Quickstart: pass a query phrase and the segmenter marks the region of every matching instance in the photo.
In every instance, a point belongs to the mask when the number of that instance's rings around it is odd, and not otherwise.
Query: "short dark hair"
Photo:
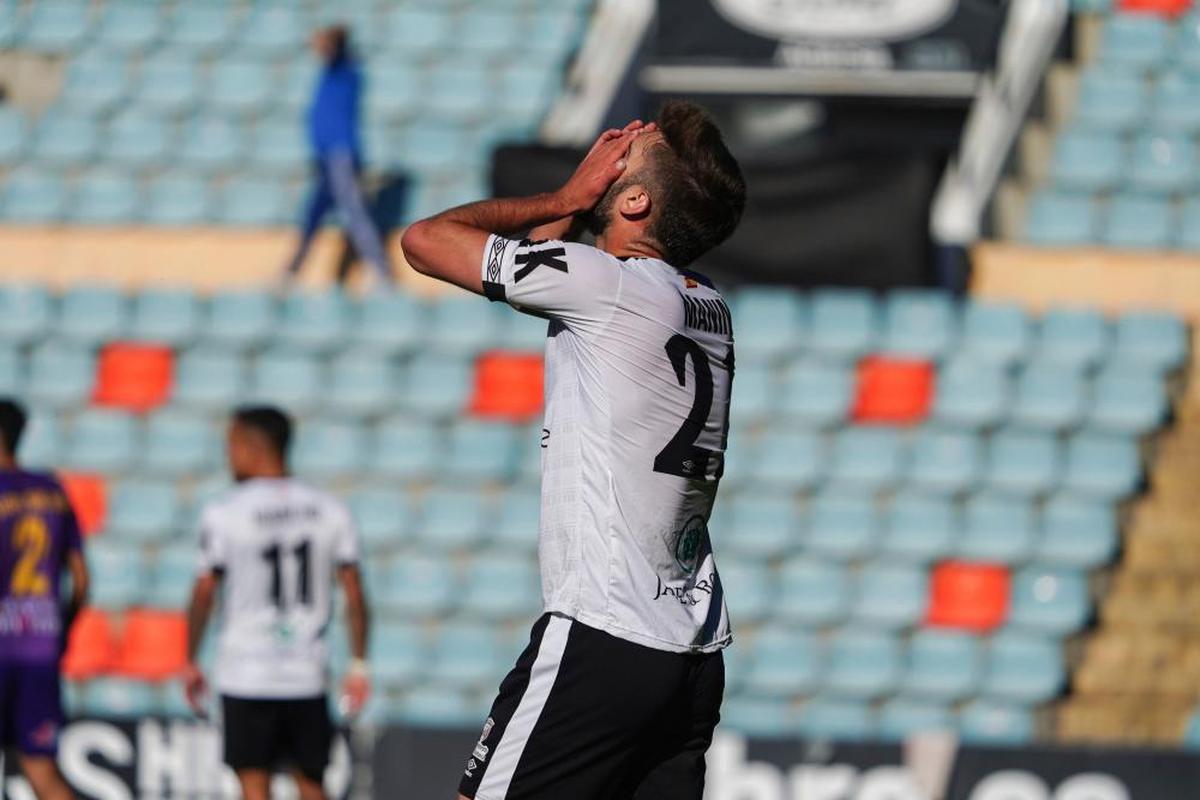
[[[335,24],[327,27],[326,32],[330,39],[332,50],[332,61],[337,62],[347,57],[350,49],[350,35],[349,28],[343,24]]]
[[[708,112],[696,104],[673,100],[663,106],[656,121],[667,147],[654,149],[650,162],[649,175],[658,193],[657,206],[648,231],[661,247],[666,260],[674,266],[685,267],[727,239],[736,229],[745,207],[746,185],[739,165],[724,143],[721,132]]]
[[[276,407],[265,406],[241,406],[234,411],[233,418],[235,423],[252,429],[262,434],[268,441],[280,459],[286,459],[291,442],[293,425],[288,415]]]
[[[13,399],[7,398],[0,398],[0,443],[9,455],[15,456],[23,432],[27,422],[27,415],[23,407]]]

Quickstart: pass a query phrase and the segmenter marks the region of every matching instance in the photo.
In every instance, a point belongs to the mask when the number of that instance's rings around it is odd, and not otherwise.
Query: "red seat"
[[[852,413],[855,421],[863,423],[896,424],[914,424],[923,420],[928,414],[933,396],[934,372],[932,364],[921,360],[869,357],[862,360],[858,368],[856,397]]]
[[[1190,11],[1193,5],[1192,0],[1119,0],[1118,9],[1123,12],[1155,14],[1170,17],[1178,17]]]
[[[473,394],[469,407],[471,415],[488,418],[498,418],[521,422],[528,420],[541,412],[543,401],[543,361],[540,355],[505,352],[490,352],[481,356],[476,363]]]
[[[78,520],[82,532],[86,535],[90,535],[102,529],[106,520],[107,508],[106,482],[102,476],[88,474],[65,473],[58,475]]]
[[[186,662],[187,623],[183,614],[156,610],[135,610],[126,615],[120,650],[114,669],[121,675],[148,680],[165,680],[178,674]]]
[[[162,405],[169,397],[173,375],[173,354],[170,348],[160,345],[118,342],[104,346],[98,364],[94,400],[97,405],[122,408],[137,412],[144,412]]]
[[[962,562],[941,563],[932,572],[927,622],[930,626],[960,628],[986,633],[1000,626],[1007,619],[1010,591],[1010,573],[1003,565]]]
[[[80,612],[71,630],[62,666],[64,676],[72,680],[86,680],[109,671],[116,659],[117,647],[111,620],[105,612],[94,608],[85,608]]]

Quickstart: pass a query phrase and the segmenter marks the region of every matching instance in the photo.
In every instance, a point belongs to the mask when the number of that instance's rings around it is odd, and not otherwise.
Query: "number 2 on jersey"
[[[49,593],[49,581],[39,568],[49,546],[49,535],[45,522],[39,516],[28,515],[21,518],[14,527],[12,533],[13,545],[19,556],[11,577],[9,591],[13,596],[42,596]]]
[[[697,342],[682,334],[676,334],[667,341],[665,348],[680,386],[686,388],[686,361],[691,358],[695,376],[694,398],[690,411],[676,433],[655,458],[653,471],[691,479],[705,477],[714,452],[695,443],[703,431],[711,412],[714,394],[714,384],[712,370],[707,354]],[[720,478],[723,472],[723,459],[716,469],[716,477]],[[725,366],[732,368],[732,347]],[[727,415],[723,429],[727,431],[728,421]]]
[[[296,591],[291,594],[302,605],[309,605],[311,601],[311,571],[310,564],[311,548],[309,540],[304,540],[291,550],[298,562]],[[261,556],[271,569],[270,600],[281,611],[285,606],[283,579],[282,550],[279,544],[274,544],[262,551]]]

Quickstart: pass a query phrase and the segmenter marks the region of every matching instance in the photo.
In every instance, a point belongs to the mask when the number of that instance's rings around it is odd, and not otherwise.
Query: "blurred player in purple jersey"
[[[70,625],[86,600],[88,579],[77,521],[63,489],[52,475],[19,470],[14,456],[27,416],[12,400],[0,399],[0,747],[19,753],[19,763],[39,800],[62,800],[73,796],[56,765],[57,741],[64,719],[61,697],[59,665]],[[71,576],[71,596],[64,606],[60,598],[60,578],[67,569]]]

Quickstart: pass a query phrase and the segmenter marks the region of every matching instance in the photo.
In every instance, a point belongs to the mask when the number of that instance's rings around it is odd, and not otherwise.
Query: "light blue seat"
[[[223,3],[217,3],[212,5],[186,4],[176,8],[167,35],[167,50],[172,51],[179,50],[210,51],[226,46],[232,35],[232,16],[230,12],[230,6]]]
[[[7,165],[18,163],[22,158],[29,144],[28,124],[24,115],[12,108],[0,108],[0,164]]]
[[[274,179],[237,176],[223,182],[217,193],[217,218],[223,224],[265,227],[281,225],[290,222],[295,213],[294,193],[285,185]]]
[[[149,570],[150,586],[146,599],[148,605],[162,609],[183,610],[188,604],[197,570],[197,558],[194,547],[190,545],[160,548]]]
[[[79,112],[59,110],[45,115],[37,126],[36,134],[31,141],[31,158],[44,165],[60,168],[82,167],[92,161],[99,147],[101,137],[99,127],[93,117]]]
[[[102,609],[122,609],[139,603],[145,595],[148,581],[141,548],[102,538],[88,542],[86,555],[91,579],[89,587],[90,602]]]
[[[282,65],[283,73],[272,101],[285,119],[290,120],[291,124],[300,127],[300,120],[297,114],[303,111],[311,101],[320,68],[313,58],[290,60]],[[369,105],[371,96],[378,88],[378,81],[384,78],[383,71],[371,64],[370,73],[371,81],[367,86],[366,101]],[[360,35],[360,31],[355,29],[355,39]]]
[[[1143,367],[1165,372],[1171,371],[1183,363],[1187,352],[1187,328],[1179,317],[1169,313],[1149,311],[1130,311],[1119,316],[1114,326],[1113,358],[1139,364]]]
[[[727,604],[730,618],[733,624],[752,624],[777,611],[776,583],[773,574],[759,562],[751,560],[740,560],[726,557],[719,564],[719,575],[723,593]]]
[[[776,618],[782,622],[808,626],[820,626],[839,622],[848,616],[851,603],[850,581],[845,568],[838,564],[808,557],[793,557],[784,562],[778,572],[779,594]]]
[[[385,23],[388,33],[387,39],[399,50],[410,53],[428,53],[444,47],[450,40],[452,33],[451,21],[452,17],[438,9],[401,6],[389,10]]]
[[[517,429],[507,423],[460,421],[450,428],[445,455],[439,466],[439,473],[453,482],[483,482],[504,481],[512,476],[516,465]]]
[[[139,433],[136,420],[132,415],[120,411],[89,409],[79,414],[72,426],[69,446],[66,457],[70,466],[81,471],[96,472],[120,472],[132,466],[139,449]]]
[[[866,563],[857,573],[853,614],[854,621],[874,627],[893,629],[909,627],[918,623],[925,614],[928,594],[927,570],[921,566],[893,564],[884,560]]]
[[[744,492],[722,501],[719,527],[714,525],[721,552],[754,557],[773,557],[782,555],[795,549],[798,543],[797,512],[795,505],[789,496],[759,492]]]
[[[544,319],[525,314],[515,312],[508,315],[507,321],[502,325],[504,333],[501,345],[506,350],[536,354],[542,354],[545,348],[548,332],[548,322]]]
[[[891,693],[898,687],[902,673],[901,649],[898,640],[890,634],[862,631],[855,628],[843,628],[835,633],[828,642],[828,668],[822,686],[824,691],[837,696],[868,700]]]
[[[346,297],[339,292],[332,291],[292,293],[282,304],[280,318],[273,335],[277,344],[296,350],[315,353],[336,350],[341,346],[350,322]]]
[[[488,349],[503,333],[504,323],[508,321],[504,307],[480,301],[479,297],[460,294],[455,294],[440,299],[431,306],[429,321],[429,338],[434,347],[441,352],[456,354],[472,354]]]
[[[244,360],[237,354],[220,347],[206,346],[186,351],[181,354],[176,363],[172,397],[173,402],[184,407],[213,411],[226,411],[242,398],[247,387],[247,369]]]
[[[138,105],[149,110],[173,114],[184,112],[194,107],[200,98],[200,86],[199,75],[195,62],[178,56],[168,49],[142,62],[139,69],[139,77],[134,98]],[[189,8],[183,8],[181,12],[189,13]]]
[[[239,19],[234,40],[237,46],[244,51],[269,56],[286,56],[300,51],[309,33],[307,17],[303,9],[285,2],[256,4],[251,6],[245,15]]]
[[[837,560],[853,560],[869,555],[877,545],[880,528],[880,519],[871,494],[867,492],[852,492],[840,489],[823,491],[814,498],[809,509],[807,535],[805,541],[806,550],[820,556]]]
[[[736,295],[731,308],[737,334],[737,356],[740,366],[754,360],[775,360],[798,350],[804,341],[805,306],[803,296],[792,290],[780,287],[774,288],[758,287],[743,289]]]
[[[1039,562],[1083,569],[1092,569],[1110,562],[1116,553],[1118,541],[1118,531],[1115,510],[1106,502],[1062,494],[1050,498],[1042,509],[1041,522],[1041,540],[1037,554]]]
[[[536,125],[548,111],[562,89],[563,77],[562,71],[554,67],[548,68],[535,64],[517,62],[504,65],[498,72],[500,105],[499,110],[499,123],[509,129],[511,138],[530,138],[536,131]]]
[[[984,669],[983,653],[978,638],[967,633],[928,629],[915,632],[909,643],[906,666],[901,685],[902,692],[909,697],[946,702],[955,702],[976,692],[983,679]]]
[[[400,492],[392,488],[378,487],[365,487],[355,490],[347,499],[347,504],[359,528],[359,532],[365,545],[373,552],[397,547],[403,543],[413,523],[413,514],[406,497]]]
[[[324,399],[325,406],[331,410],[345,414],[360,416],[380,414],[390,408],[399,394],[397,370],[391,361],[368,355],[352,354],[336,358],[331,365],[329,394]]]
[[[290,350],[282,349],[265,351],[256,358],[251,375],[249,398],[252,402],[271,404],[295,412],[303,411],[317,407],[326,388],[322,367],[318,361],[309,355]]]
[[[464,408],[471,390],[472,373],[470,364],[464,359],[457,359],[430,353],[421,353],[408,365],[404,379],[406,390],[400,401],[404,408],[423,417],[443,418],[455,416]]]
[[[1104,431],[1142,435],[1160,426],[1169,412],[1169,404],[1163,380],[1156,372],[1148,371],[1139,364],[1115,360],[1097,375],[1093,382],[1092,404],[1088,422],[1090,427]]]
[[[29,468],[40,469],[57,469],[62,462],[64,447],[64,437],[61,423],[56,415],[39,412],[35,410],[30,413],[19,447],[19,463]]]
[[[1081,246],[1094,242],[1098,233],[1098,216],[1094,200],[1088,196],[1064,194],[1048,190],[1042,190],[1035,194],[1030,201],[1027,208],[1025,238],[1030,243],[1049,246]]]
[[[369,654],[372,678],[383,687],[392,689],[407,686],[425,674],[427,657],[422,631],[414,624],[403,622],[390,622],[373,627]]]
[[[35,404],[54,409],[62,409],[80,407],[86,404],[90,398],[94,380],[94,356],[88,348],[52,342],[37,346],[31,351],[29,363],[28,399]]]
[[[1164,17],[1148,14],[1115,14],[1105,20],[1100,42],[1100,57],[1105,64],[1132,70],[1141,69],[1156,69],[1170,52],[1173,44],[1173,29]]]
[[[373,451],[369,460],[371,474],[390,479],[417,479],[431,477],[443,447],[439,431],[425,422],[404,417],[396,417],[382,421],[372,436]]]
[[[1063,487],[1084,495],[1114,501],[1132,494],[1138,487],[1142,477],[1141,459],[1136,440],[1130,437],[1087,433],[1081,433],[1072,437],[1068,443]]]
[[[907,490],[896,493],[892,500],[879,545],[880,553],[903,562],[926,563],[947,557],[954,552],[954,543],[959,524],[955,508],[949,499]]]
[[[1035,565],[1020,570],[1013,578],[1008,622],[1012,627],[1052,636],[1066,636],[1083,629],[1090,615],[1091,603],[1085,575],[1081,571],[1065,568],[1054,568]]]
[[[6,283],[0,286],[0,340],[10,344],[29,344],[37,341],[45,336],[51,326],[54,314],[53,300],[45,287],[37,284]]]
[[[10,173],[3,183],[3,216],[8,222],[25,223],[48,223],[62,220],[68,206],[67,192],[61,175],[57,172],[25,167],[21,167]]]
[[[403,127],[398,144],[411,168],[422,171],[450,170],[467,155],[468,144],[462,130],[445,122],[436,122],[420,120]]]
[[[973,488],[980,477],[982,461],[979,440],[974,434],[927,427],[919,433],[912,445],[912,461],[906,472],[909,484],[932,493],[956,493]]]
[[[435,65],[429,77],[429,92],[424,99],[428,108],[440,118],[465,121],[481,120],[490,114],[496,104],[495,93],[491,85],[491,72],[481,63],[467,63],[457,64],[452,62],[444,65]]]
[[[196,225],[208,220],[213,203],[212,193],[208,182],[195,175],[167,173],[148,180],[146,201],[143,211],[146,222],[158,225]]]
[[[445,613],[453,607],[458,597],[458,582],[451,564],[446,560],[427,553],[422,553],[395,559],[391,567],[386,593],[380,596],[380,603],[401,616],[424,618],[437,616]]]
[[[1142,78],[1121,70],[1091,69],[1085,71],[1080,81],[1075,117],[1075,123],[1097,129],[1127,131],[1143,125],[1149,111],[1150,91]]]
[[[1200,82],[1195,74],[1179,73],[1169,73],[1159,77],[1155,85],[1153,100],[1154,111],[1152,121],[1153,129],[1173,132],[1194,133],[1200,130]],[[1196,54],[1194,57],[1200,56],[1200,46],[1193,44],[1189,49]],[[1193,35],[1186,38],[1195,43],[1200,41]]]
[[[770,437],[756,437],[745,427],[731,427],[730,433],[723,456],[723,485],[728,491],[743,488],[750,480],[751,473],[756,470],[760,448]]]
[[[475,556],[465,571],[461,611],[488,621],[516,620],[531,623],[541,609],[540,577],[533,559],[529,556],[516,555],[499,551],[495,552],[483,551]]]
[[[155,480],[127,480],[118,484],[113,492],[106,527],[107,534],[125,540],[142,543],[161,542],[175,537],[179,532],[180,513],[181,509],[177,490],[174,483]]]
[[[525,30],[522,18],[512,13],[503,13],[481,10],[464,16],[457,33],[457,44],[466,50],[477,53],[484,57],[504,53],[515,47],[525,39]]]
[[[225,119],[207,116],[198,118],[184,128],[183,134],[177,153],[177,157],[182,165],[205,170],[215,170],[230,169],[238,165],[245,151],[245,139],[237,126]]]
[[[511,552],[531,552],[536,549],[538,540],[540,512],[540,493],[535,489],[512,488],[502,494],[489,518],[488,532],[491,538],[497,546]]]
[[[877,733],[877,719],[868,704],[855,700],[819,696],[806,701],[798,712],[796,726],[803,737],[821,740],[837,740],[860,741],[875,739]]]
[[[1176,234],[1176,246],[1190,252],[1200,250],[1200,197],[1192,197],[1187,199],[1183,205],[1179,215],[1179,225]]]
[[[718,730],[729,730],[758,738],[781,738],[794,734],[796,729],[796,712],[790,705],[774,699],[735,696],[727,698],[722,704]]]
[[[757,450],[751,467],[739,473],[727,467],[727,474],[739,481],[746,481],[757,487],[781,489],[801,489],[816,485],[824,474],[825,466],[825,444],[822,436],[812,432],[785,429],[781,432],[767,435]]]
[[[938,359],[946,353],[957,337],[958,315],[951,299],[946,293],[933,290],[901,289],[890,292],[884,302],[884,322],[881,346],[884,352],[903,357]]]
[[[1126,153],[1126,148],[1119,135],[1111,131],[1073,130],[1060,134],[1055,143],[1050,168],[1050,179],[1055,188],[1088,192],[1108,191],[1117,186],[1123,175]]]
[[[420,99],[427,89],[427,74],[411,62],[388,59],[380,63],[371,65],[371,80],[367,90],[365,105],[367,117],[385,125],[409,115],[420,107]]]
[[[932,415],[937,422],[950,426],[979,429],[994,426],[1006,417],[1010,409],[1012,393],[1011,381],[1003,367],[964,355],[943,365],[938,372]]]
[[[1090,367],[1105,358],[1111,346],[1111,330],[1103,315],[1098,310],[1079,308],[1059,308],[1048,311],[1042,319],[1037,344],[1037,358],[1039,362],[1059,364],[1074,367]]]
[[[1136,190],[1161,193],[1182,192],[1197,184],[1197,164],[1194,140],[1182,134],[1144,133],[1134,139],[1131,151],[1131,160],[1128,177],[1131,187]]]
[[[117,339],[125,333],[128,325],[128,300],[115,286],[83,284],[70,289],[62,296],[56,334],[64,340],[90,344]]]
[[[1023,705],[993,701],[981,698],[968,703],[959,711],[959,735],[965,743],[981,745],[1025,745],[1034,739],[1034,723],[1032,713]]]
[[[1022,373],[1017,382],[1011,420],[1015,424],[1038,430],[1059,431],[1077,426],[1083,419],[1086,413],[1085,394],[1086,385],[1081,372],[1070,364],[1041,362],[1030,364]]]
[[[776,370],[768,365],[751,363],[743,365],[738,363],[736,370],[736,376],[733,382],[730,406],[730,420],[732,425],[753,424],[769,418],[779,401]]]
[[[74,58],[68,66],[60,98],[64,106],[79,112],[102,114],[108,112],[120,103],[128,91],[130,83],[126,63],[123,58],[105,57]]]
[[[1056,641],[1042,637],[1003,631],[992,637],[988,648],[987,665],[981,691],[983,697],[1026,704],[1033,704],[1048,701],[1057,695],[1063,687],[1066,677],[1061,649]]]
[[[959,555],[965,559],[1010,564],[1020,563],[1028,559],[1034,549],[1036,532],[1031,503],[1012,496],[992,493],[984,493],[970,498],[965,507],[965,525],[958,549]]]
[[[1106,223],[1102,227],[1102,242],[1114,247],[1144,249],[1167,249],[1171,244],[1175,224],[1173,207],[1167,198],[1133,194],[1118,194],[1111,199],[1108,206]]]
[[[94,34],[96,44],[103,48],[113,50],[145,50],[157,43],[162,31],[165,16],[160,8],[153,4],[128,0],[124,2],[111,2],[106,5],[101,15]]]
[[[372,353],[394,354],[413,349],[423,338],[425,326],[425,306],[409,294],[396,291],[378,291],[370,294],[361,301],[356,325],[350,333],[352,347],[357,351],[365,350]]]
[[[93,22],[89,7],[73,2],[59,2],[55,0],[43,0],[30,8],[21,37],[22,47],[41,53],[66,53],[77,49],[86,40]]]
[[[396,720],[408,727],[416,729],[430,728],[439,730],[454,729],[463,730],[478,727],[480,719],[487,714],[488,709],[481,708],[470,692],[462,689],[440,686],[421,685],[404,694],[398,706]]]
[[[251,58],[227,58],[216,61],[209,70],[205,95],[208,106],[219,114],[243,114],[257,111],[268,101],[273,93],[274,85],[271,63]]]
[[[474,549],[486,539],[486,510],[480,493],[439,487],[430,490],[424,499],[418,527],[418,537],[423,546],[438,551],[448,551]]]
[[[980,360],[990,364],[1006,366],[1020,360],[1029,349],[1032,338],[1030,320],[1024,309],[1015,304],[983,301],[970,301],[964,306],[960,347],[961,356],[969,360]]]
[[[299,427],[293,454],[293,463],[298,473],[324,480],[332,480],[358,474],[365,466],[366,443],[364,432],[358,425],[347,422],[311,422]]]
[[[309,145],[305,138],[304,131],[298,122],[279,122],[267,120],[255,126],[250,146],[249,159],[258,170],[268,170],[273,173],[296,174],[304,170],[310,159]]]
[[[134,298],[128,333],[129,338],[141,341],[154,342],[176,347],[190,343],[198,333],[201,320],[201,304],[195,292],[189,289],[166,289],[146,288]]]
[[[274,299],[265,292],[237,290],[218,293],[211,298],[204,338],[225,347],[248,349],[258,345],[274,332],[276,321],[276,309]]]
[[[768,628],[756,633],[751,643],[752,649],[745,678],[744,689],[748,694],[775,697],[806,693],[817,687],[822,671],[822,654],[820,645],[812,635],[796,629],[783,630]]]
[[[215,466],[219,445],[218,431],[204,418],[173,410],[166,410],[155,413],[146,420],[144,448],[141,452],[141,466],[147,473],[174,477],[199,474]]]
[[[810,345],[815,351],[843,359],[852,359],[874,347],[877,340],[879,324],[876,302],[869,293],[863,290],[835,289],[813,291],[811,298],[811,326]]]
[[[934,732],[953,732],[957,730],[957,723],[951,710],[945,705],[917,701],[900,697],[886,702],[879,710],[879,734],[886,741],[901,741],[913,735]]]
[[[442,625],[434,635],[430,651],[431,661],[429,674],[430,678],[440,684],[467,689],[477,689],[495,686],[511,666],[503,657],[501,644],[495,630],[489,625],[456,622]]]
[[[0,396],[11,397],[18,397],[23,394],[25,379],[25,367],[24,360],[15,347],[0,343]]]
[[[1052,434],[1038,432],[1006,429],[994,433],[988,445],[986,483],[991,488],[1023,496],[1043,494],[1052,490],[1061,479],[1062,465],[1062,455],[1060,445]]]
[[[896,483],[907,464],[900,435],[894,428],[848,427],[837,432],[834,436],[829,480],[840,485],[866,489],[879,489]]]
[[[135,720],[157,715],[162,705],[162,699],[158,686],[142,681],[116,677],[100,677],[89,680],[80,699],[80,710],[83,716]]]
[[[98,167],[82,175],[76,182],[74,202],[70,211],[70,218],[77,223],[110,225],[135,220],[140,214],[142,202],[140,188],[137,182],[126,173]]]

